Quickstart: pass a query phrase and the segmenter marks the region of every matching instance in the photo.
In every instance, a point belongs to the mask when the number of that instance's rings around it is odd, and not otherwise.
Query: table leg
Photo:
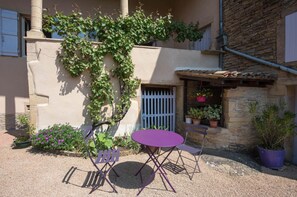
[[[152,159],[149,153],[149,158],[147,160],[138,171],[135,175],[136,176],[140,173],[144,166]],[[153,154],[159,149],[157,149],[151,154]],[[147,147],[145,148],[150,151],[152,151]]]
[[[159,168],[163,171],[163,173],[167,175],[166,171],[164,170],[161,164],[159,163],[158,158],[160,155],[159,155],[156,157],[154,153],[149,149],[148,148],[148,153],[151,155],[150,158],[154,158],[154,159],[158,164],[158,165],[162,167]],[[166,152],[168,152],[167,150]],[[170,152],[170,149],[169,150]]]
[[[165,157],[161,163],[157,160],[157,157],[153,156],[152,157],[149,153],[149,156],[152,160],[157,168],[156,169],[150,176],[147,180],[143,185],[141,189],[138,193],[137,195],[139,195],[145,187],[146,184],[148,184],[148,182],[157,171],[159,170],[161,174],[167,182],[173,191],[176,192],[172,185],[171,184],[165,173],[164,174],[160,168],[162,168],[164,170],[162,167],[163,164],[172,152],[174,150],[174,146],[173,148],[171,148],[169,152],[166,157]]]

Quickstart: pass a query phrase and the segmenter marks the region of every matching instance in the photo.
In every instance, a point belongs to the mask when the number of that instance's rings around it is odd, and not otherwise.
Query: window
[[[294,13],[289,15],[288,14],[285,18],[285,62],[288,62],[297,61],[297,12]]]
[[[6,10],[0,9],[0,27],[1,25],[0,34],[1,39],[0,46],[0,55],[13,56],[18,56],[19,43],[18,40],[18,16],[17,12],[13,11]]]
[[[200,30],[203,32],[203,37],[200,41],[192,42],[192,46],[190,48],[194,50],[209,50],[211,46],[211,27],[210,25]]]
[[[30,21],[29,17],[24,15],[20,15],[16,12],[10,10],[0,9],[0,43],[0,55],[3,56],[25,56],[26,54],[26,50],[24,36],[26,36],[26,30],[27,32],[30,28]]]

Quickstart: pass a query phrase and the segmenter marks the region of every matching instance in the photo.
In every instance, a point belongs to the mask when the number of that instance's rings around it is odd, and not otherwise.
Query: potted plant
[[[201,119],[204,118],[204,111],[199,108],[190,108],[188,112],[189,116],[192,118],[193,122],[193,124],[200,124]]]
[[[216,128],[218,125],[218,121],[220,120],[222,112],[222,107],[221,105],[217,105],[211,106],[209,105],[204,108],[205,117],[209,120],[210,126],[212,128]]]
[[[285,111],[285,106],[282,102],[280,105],[272,104],[267,104],[263,107],[259,107],[258,102],[250,103],[249,110],[252,116],[252,122],[255,129],[258,135],[259,141],[258,150],[262,164],[266,167],[273,169],[279,169],[283,167],[285,156],[284,143],[285,139],[293,134],[296,126],[294,122],[295,114],[289,111]]]
[[[213,94],[211,90],[206,88],[201,88],[203,89],[199,89],[196,93],[196,97],[197,95],[196,99],[197,101],[203,103],[201,102],[205,102],[207,97],[209,97],[213,96]]]
[[[185,120],[187,124],[192,124],[192,119],[190,115],[188,114],[189,115],[185,115]]]
[[[35,128],[30,122],[29,118],[26,114],[22,114],[17,117],[17,125],[21,131],[25,132],[20,135],[15,138],[14,143],[15,148],[23,148],[27,147],[31,145],[31,139],[30,139],[33,134],[34,134]]]

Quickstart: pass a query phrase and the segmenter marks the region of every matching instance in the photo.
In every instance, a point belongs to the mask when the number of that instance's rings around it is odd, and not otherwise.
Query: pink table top
[[[170,131],[160,130],[151,129],[147,130],[142,130],[136,131],[133,133],[132,134],[132,139],[137,142],[144,145],[158,147],[174,147],[184,142],[184,138],[180,135],[174,132]]]

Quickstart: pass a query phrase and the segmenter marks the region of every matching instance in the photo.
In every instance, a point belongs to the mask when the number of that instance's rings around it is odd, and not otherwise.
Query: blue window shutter
[[[200,41],[196,41],[194,44],[194,50],[209,50],[211,46],[211,27],[210,25],[208,26],[201,31],[205,32],[203,33],[203,37]]]
[[[288,62],[297,61],[297,12],[294,13],[289,15],[288,14],[285,18],[285,62]]]
[[[0,9],[0,23],[1,27],[0,32],[1,40],[0,49],[0,53],[1,55],[12,56],[17,56],[19,55],[18,51],[19,47],[18,40],[19,42],[18,31],[18,13],[14,11],[4,10],[5,9]]]

